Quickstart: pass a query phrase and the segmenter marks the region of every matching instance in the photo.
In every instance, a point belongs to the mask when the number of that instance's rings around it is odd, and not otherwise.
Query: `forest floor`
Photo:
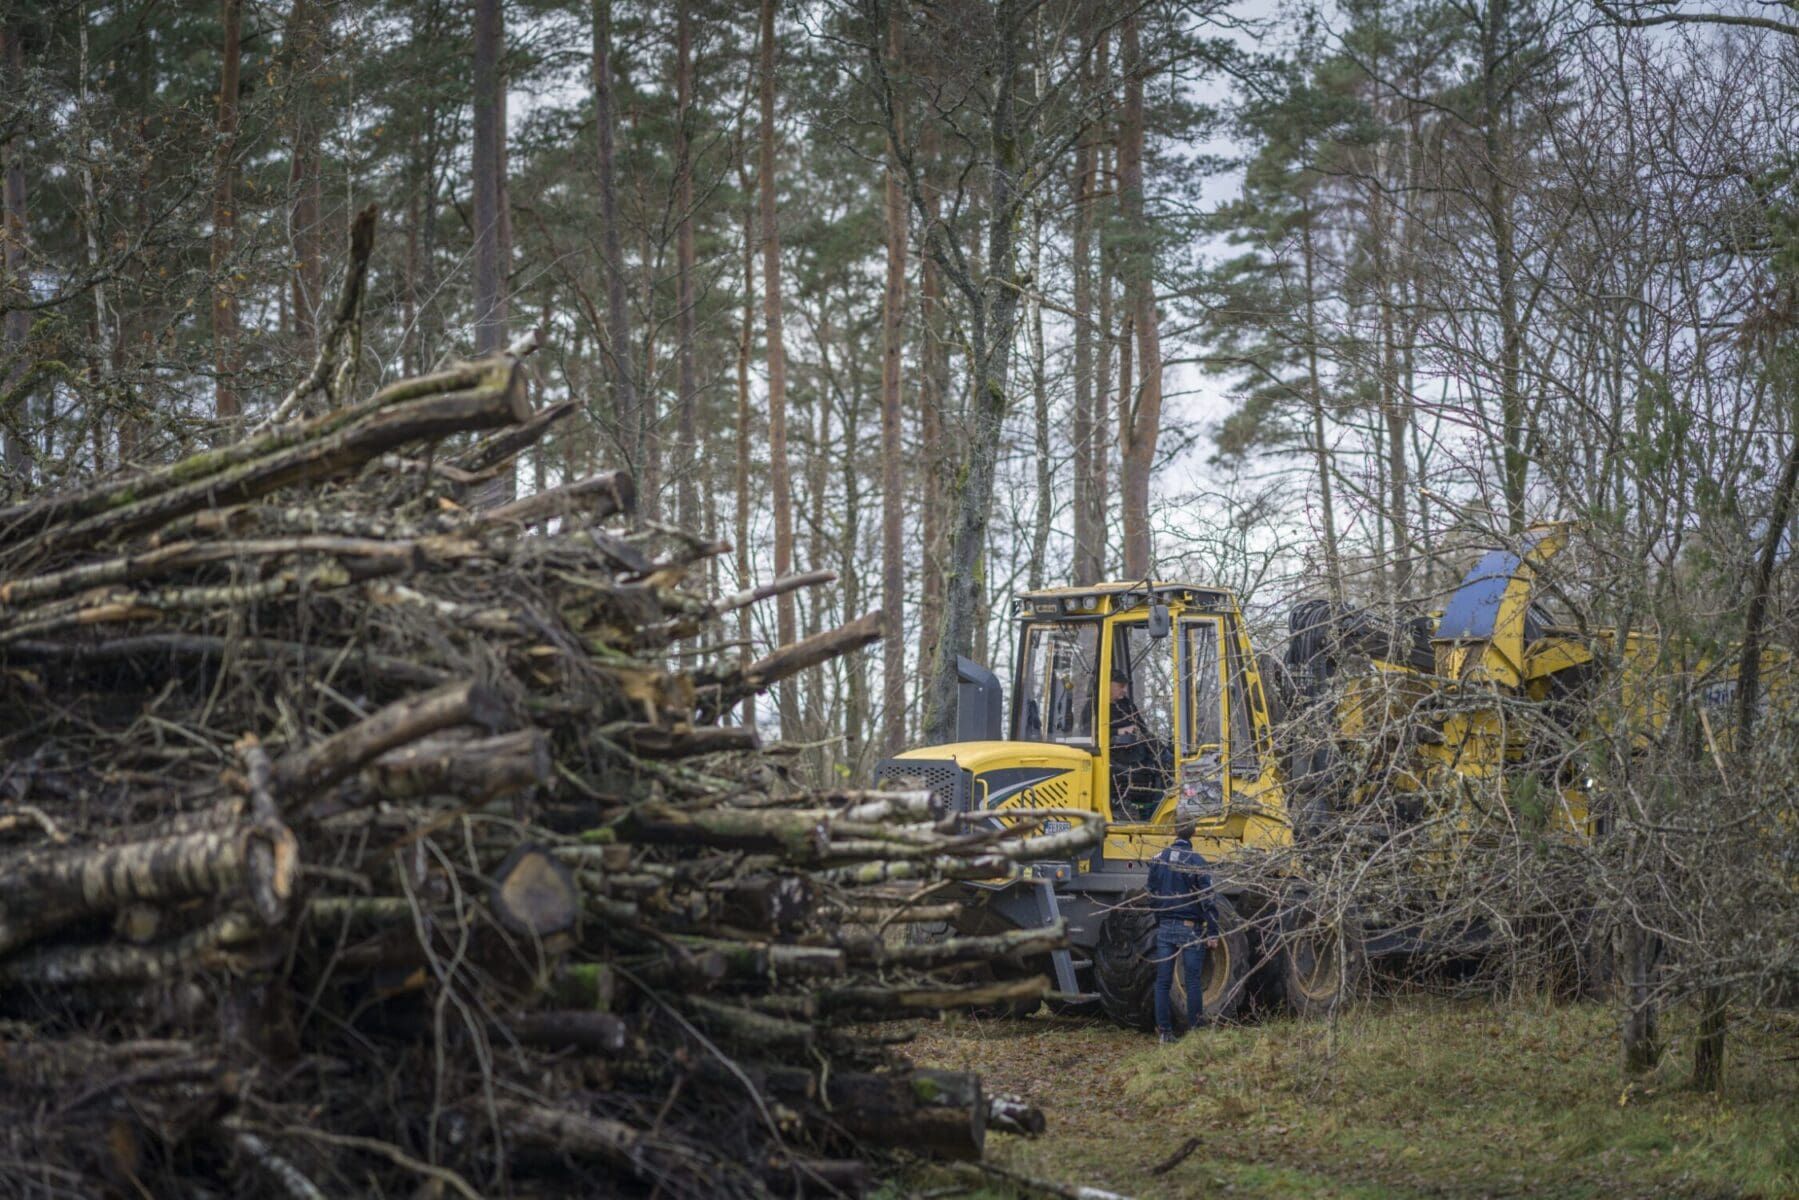
[[[1334,1023],[1269,1020],[1201,1032],[1171,1046],[1097,1020],[1041,1016],[1019,1022],[948,1019],[929,1028],[912,1047],[919,1062],[981,1071],[991,1092],[1023,1093],[1046,1109],[1050,1131],[1036,1141],[989,1135],[990,1160],[1036,1177],[1148,1198],[1223,1195],[1261,1197],[1799,1197],[1799,1013],[1732,1025],[1723,1093],[1714,1096],[1689,1087],[1691,1014],[1673,1012],[1664,1020],[1669,1050],[1660,1071],[1627,1087],[1620,1072],[1616,1011],[1596,1004],[1458,1002],[1414,996],[1379,998]],[[887,1188],[893,1198],[928,1193],[951,1182],[947,1174],[927,1170]],[[1160,1176],[1153,1173],[1191,1138],[1199,1148]],[[998,1200],[1013,1192],[998,1186],[973,1193]]]

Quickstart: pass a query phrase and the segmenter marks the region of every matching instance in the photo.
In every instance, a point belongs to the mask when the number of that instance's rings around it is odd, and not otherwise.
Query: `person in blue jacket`
[[[1151,861],[1148,878],[1148,900],[1156,919],[1155,950],[1157,969],[1154,994],[1155,1019],[1161,1042],[1174,1042],[1171,996],[1173,975],[1177,961],[1182,965],[1186,993],[1187,1027],[1198,1028],[1204,1021],[1201,975],[1207,949],[1218,946],[1219,931],[1207,861],[1190,843],[1197,823],[1193,815],[1177,814],[1175,840]]]

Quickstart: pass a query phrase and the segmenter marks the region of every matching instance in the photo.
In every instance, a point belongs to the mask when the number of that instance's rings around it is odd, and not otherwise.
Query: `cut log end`
[[[497,918],[511,931],[542,940],[574,933],[581,906],[581,895],[573,874],[541,846],[524,844],[515,848],[495,874],[490,904]]]
[[[511,364],[506,385],[506,400],[509,407],[513,423],[519,425],[524,425],[533,417],[534,411],[530,402],[528,381],[522,363],[516,361]]]

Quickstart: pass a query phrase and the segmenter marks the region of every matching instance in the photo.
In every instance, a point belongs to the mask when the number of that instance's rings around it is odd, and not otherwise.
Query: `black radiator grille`
[[[967,811],[970,801],[971,773],[948,760],[887,759],[879,763],[875,772],[876,784],[890,783],[898,786],[925,790],[931,794],[933,813],[940,817],[950,813]]]

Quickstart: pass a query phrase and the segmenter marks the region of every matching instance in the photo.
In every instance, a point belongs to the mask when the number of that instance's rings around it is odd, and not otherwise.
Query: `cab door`
[[[1106,796],[1108,820],[1115,824],[1142,825],[1165,817],[1178,773],[1178,678],[1176,637],[1151,637],[1144,619],[1128,619],[1112,623],[1102,675],[1106,683],[1107,705],[1102,729],[1104,766],[1098,785]],[[1110,697],[1114,680],[1124,683],[1123,703],[1114,703]],[[1128,738],[1119,736],[1128,727]]]
[[[1177,625],[1177,649],[1180,667],[1180,721],[1179,780],[1183,794],[1192,787],[1203,808],[1214,805],[1221,811],[1229,793],[1229,774],[1224,767],[1228,759],[1225,672],[1220,653],[1224,625],[1218,616],[1183,616]]]
[[[1225,760],[1228,766],[1225,778],[1227,798],[1256,805],[1280,795],[1278,770],[1266,697],[1240,613],[1234,613],[1223,629],[1226,651],[1223,664],[1226,691]]]

